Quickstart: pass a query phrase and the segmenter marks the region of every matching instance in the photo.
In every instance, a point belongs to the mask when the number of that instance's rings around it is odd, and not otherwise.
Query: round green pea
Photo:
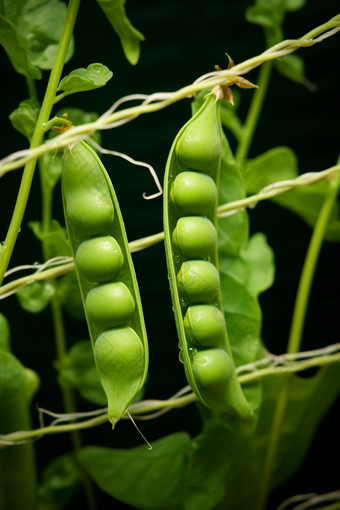
[[[78,268],[84,277],[90,281],[97,282],[102,282],[110,280],[116,277],[122,269],[124,262],[124,258],[120,247],[115,239],[110,236],[101,236],[88,239],[81,243],[77,251],[75,259]]]
[[[174,248],[181,252],[184,257],[191,258],[203,258],[207,257],[212,253],[216,246],[217,240],[217,235],[216,230],[212,222],[207,218],[195,216],[187,216],[179,219],[173,234],[172,239]]]
[[[71,151],[67,150],[64,158],[62,175],[66,213],[69,222],[75,230],[84,236],[93,236],[104,234],[112,226],[114,217],[114,210],[109,188],[108,184],[102,176],[98,161],[88,151],[84,149],[83,143],[78,143]]]
[[[190,123],[179,140],[178,149],[179,158],[182,165],[192,170],[207,172],[211,170],[218,164],[221,152],[221,142],[220,127],[218,115],[218,109],[211,104],[195,119]]]
[[[128,288],[121,282],[115,282],[113,283],[99,284],[90,290],[86,299],[86,311],[90,319],[98,325],[104,328],[112,328],[125,325],[131,317],[135,309],[135,302]]]
[[[226,386],[232,377],[232,364],[229,356],[223,349],[208,349],[206,350],[198,351],[193,361],[194,374],[199,385],[202,389],[210,393],[217,392]]]
[[[226,325],[224,317],[220,310],[215,305],[197,305],[188,307],[186,315],[184,319],[184,324],[187,341],[199,348],[206,347],[214,347],[221,343],[226,331]]]
[[[215,203],[217,198],[217,189],[214,181],[210,176],[193,172],[186,171],[178,174],[170,191],[170,202],[181,210],[185,214],[192,214],[205,215],[211,210]]]
[[[108,231],[112,227],[114,216],[114,210],[110,197],[94,196],[87,191],[73,194],[72,198],[68,200],[66,207],[67,211],[67,216],[73,228],[83,235],[86,236],[94,236],[102,234]]]
[[[191,260],[183,263],[177,276],[177,280],[180,293],[189,304],[202,303],[208,303],[214,300],[218,294],[220,282],[219,274],[215,266],[210,262],[202,260]]]

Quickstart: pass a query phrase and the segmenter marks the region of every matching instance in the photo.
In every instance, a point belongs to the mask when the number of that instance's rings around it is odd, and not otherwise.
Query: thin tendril
[[[94,147],[102,153],[120,157],[135,165],[140,166],[147,168],[150,172],[159,191],[158,193],[148,196],[145,195],[145,191],[143,194],[143,199],[150,200],[158,197],[163,194],[163,190],[156,173],[154,169],[150,164],[143,162],[134,160],[134,159],[127,155],[116,151],[112,151],[107,149],[102,148],[101,146],[89,138]]]
[[[152,450],[152,446],[151,445],[142,433],[136,424],[129,412],[127,410],[127,413],[135,427],[145,441],[149,446],[148,450]]]

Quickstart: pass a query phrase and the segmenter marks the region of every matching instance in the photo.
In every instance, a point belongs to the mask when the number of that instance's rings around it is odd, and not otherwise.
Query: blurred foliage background
[[[69,97],[55,107],[67,111],[68,106],[104,113],[116,99],[129,94],[175,91],[214,69],[216,63],[223,69],[227,67],[226,52],[238,63],[264,51],[264,39],[261,27],[248,23],[244,17],[245,10],[252,4],[251,0],[208,1],[174,0],[128,0],[126,8],[129,19],[145,36],[138,65],[132,67],[124,57],[119,41],[96,2],[82,2],[75,29],[76,55],[65,65],[64,76],[74,69],[100,61],[114,73],[106,88]],[[279,145],[290,146],[298,156],[300,173],[322,170],[335,164],[339,151],[339,83],[337,75],[340,59],[339,34],[313,47],[297,52],[305,59],[307,78],[317,87],[314,92],[283,77],[274,71],[256,133],[249,154],[251,158]],[[263,202],[249,212],[251,233],[264,231],[275,253],[276,279],[273,287],[260,297],[263,314],[262,338],[271,352],[279,354],[285,351],[298,281],[311,231],[298,217],[272,203]],[[161,244],[133,255],[142,298],[150,346],[150,369],[145,398],[167,399],[186,384],[182,366],[178,361],[177,339],[170,298],[163,245]],[[37,371],[41,377],[41,387],[35,400],[43,407],[56,412],[64,412],[53,364],[55,353],[50,310],[34,315],[23,312],[13,296],[0,302],[0,308],[11,324],[13,352],[24,365]],[[162,111],[141,117],[121,128],[103,132],[102,145],[153,165],[161,181],[170,147],[178,131],[191,115],[190,100],[186,99]],[[155,187],[147,170],[111,156],[103,156],[103,161],[112,179],[121,206],[129,241],[162,231],[162,198],[145,202],[142,192],[155,193]],[[322,249],[308,310],[302,350],[318,348],[338,341],[339,245],[326,243]],[[340,405],[339,399],[319,428],[312,448],[299,472],[272,495],[268,508],[274,510],[282,500],[297,493],[314,492],[322,493],[338,489],[338,475],[330,459],[339,455],[338,420]],[[28,94],[24,78],[17,75],[1,47],[1,157],[27,147],[27,140],[12,128],[8,116]],[[308,0],[303,10],[287,14],[283,27],[285,38],[297,38],[339,13],[339,3],[335,0]],[[42,260],[40,246],[27,225],[28,221],[40,219],[40,186],[37,174],[10,267]],[[141,422],[141,429],[150,442],[176,431],[187,430],[194,436],[201,430],[200,416],[192,404],[185,409],[172,411],[157,420]],[[112,433],[109,425],[83,432],[83,443],[127,448],[141,444],[142,440],[130,422],[122,421]],[[17,194],[22,170],[6,174],[0,182],[0,240],[5,237]],[[52,456],[69,451],[72,446],[67,435],[45,436],[36,445],[38,466],[40,471]],[[88,337],[86,324],[65,316],[68,345]],[[241,121],[245,119],[253,91],[241,90],[238,110]],[[59,184],[55,192],[53,216],[64,225]],[[40,100],[44,95],[49,73],[45,72],[37,84]],[[91,410],[95,407],[79,397],[77,404],[80,411]],[[103,493],[97,493],[102,506],[112,504],[112,500]],[[257,82],[258,69],[246,76],[253,84]],[[38,414],[33,406],[33,426],[38,427]],[[236,147],[236,139],[227,132],[232,148]],[[130,508],[118,502],[116,508]],[[77,501],[81,505],[83,496],[79,493]]]

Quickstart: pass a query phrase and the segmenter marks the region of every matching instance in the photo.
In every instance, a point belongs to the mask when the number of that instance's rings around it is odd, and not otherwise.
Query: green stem
[[[259,73],[258,85],[259,89],[255,91],[252,100],[247,116],[243,129],[243,133],[240,141],[238,144],[235,156],[238,161],[242,161],[247,158],[249,150],[260,115],[262,107],[266,94],[274,61],[268,61],[263,64]]]
[[[30,98],[38,102],[38,98],[35,80],[32,78],[28,76],[26,76],[26,82],[29,93]]]
[[[340,175],[336,175],[329,182],[329,189],[321,209],[311,238],[300,280],[294,309],[291,330],[288,343],[287,352],[290,353],[298,352],[300,348],[305,316],[311,287],[314,274],[325,232],[339,189],[340,183]],[[276,407],[266,455],[263,470],[256,510],[264,510],[270,488],[271,476],[281,432],[281,428],[287,402],[287,398],[289,390],[290,376],[285,379],[282,385],[279,395]]]
[[[267,450],[258,497],[256,506],[256,510],[262,510],[265,508],[269,490],[273,466],[275,459],[278,444],[280,436],[281,425],[284,415],[288,397],[290,376],[286,376],[282,384],[279,399],[274,414],[271,432],[268,445]]]
[[[292,321],[287,350],[288,353],[298,352],[300,348],[306,312],[312,283],[325,232],[339,189],[340,183],[340,175],[335,175],[329,182],[329,190],[323,204],[316,223],[308,249],[301,276],[299,284],[294,308]],[[340,156],[337,163],[340,164]]]
[[[53,105],[56,92],[63,68],[64,63],[69,44],[73,31],[80,3],[80,0],[70,0],[62,33],[57,52],[56,58],[53,66],[40,113],[38,119],[37,124],[32,137],[31,148],[37,147],[42,143],[44,131],[43,124],[47,122],[50,116]],[[14,211],[4,244],[0,260],[0,286],[7,268],[20,230],[23,217],[26,207],[33,177],[36,164],[36,160],[31,160],[25,167]]]

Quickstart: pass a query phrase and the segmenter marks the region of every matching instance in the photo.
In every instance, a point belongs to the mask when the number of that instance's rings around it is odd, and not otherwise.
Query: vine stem
[[[271,73],[273,65],[273,61],[268,61],[263,64],[260,69],[258,83],[258,89],[254,93],[251,103],[242,132],[241,140],[238,144],[235,155],[236,161],[242,161],[247,158],[249,150],[254,134],[259,118],[268,87]]]
[[[301,341],[308,302],[312,283],[326,228],[339,190],[340,182],[340,175],[336,175],[329,182],[329,189],[319,214],[310,242],[301,275],[294,308],[291,329],[289,337],[287,351],[288,353],[297,352],[300,350]],[[291,374],[287,374],[283,382],[279,395],[275,411],[264,464],[262,478],[259,490],[256,510],[264,510],[267,501],[275,458],[277,451],[277,447],[280,437],[282,424],[284,416],[288,398]],[[337,163],[340,164],[340,156]]]
[[[73,31],[80,3],[80,0],[70,0],[62,33],[52,71],[50,76],[45,95],[36,126],[33,134],[30,148],[38,147],[43,142],[44,129],[43,124],[47,122],[50,116],[64,64],[66,55]],[[26,207],[33,177],[36,165],[36,160],[32,160],[26,164],[23,174],[14,211],[4,244],[0,260],[0,286],[6,271],[20,230],[23,217]]]

